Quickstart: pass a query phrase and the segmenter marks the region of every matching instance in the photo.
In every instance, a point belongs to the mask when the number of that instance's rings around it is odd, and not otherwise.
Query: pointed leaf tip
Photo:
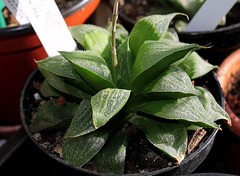
[[[185,157],[185,154],[181,154],[176,158],[177,160],[177,164],[180,164]]]

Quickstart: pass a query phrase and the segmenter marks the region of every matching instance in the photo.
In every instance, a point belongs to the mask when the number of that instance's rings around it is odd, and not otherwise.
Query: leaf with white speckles
[[[159,41],[147,41],[142,44],[137,55],[132,68],[131,75],[130,87],[133,92],[137,92],[162,72],[175,62],[185,57],[188,53],[201,48],[199,45],[195,44],[188,44],[180,42],[178,42],[171,40],[163,39]]]
[[[67,52],[63,51],[59,53],[66,58],[81,77],[88,82],[90,86],[99,91],[100,90],[105,88],[114,87],[111,73],[107,65],[105,60],[100,55],[95,52],[91,51],[79,51]]]
[[[108,122],[111,118],[119,112],[126,103],[129,97],[131,92],[130,90],[120,89],[112,89],[108,88],[110,89],[105,89],[99,92],[95,95],[92,97],[91,102],[93,113],[93,122],[95,127],[98,128],[102,126]]]
[[[84,100],[83,100],[77,110],[69,128],[66,137],[76,137],[84,135],[93,131],[96,130],[93,124],[92,117],[92,109],[90,100],[86,99]]]
[[[106,142],[109,136],[109,131],[98,130],[94,132],[86,134],[87,135],[77,137],[69,138],[65,138],[64,137],[62,151],[63,149],[63,156],[64,160],[71,164],[76,166],[81,167],[87,163],[89,161],[99,152]]]
[[[219,126],[218,125],[214,123],[214,118],[210,117],[213,115],[209,110],[205,109],[200,100],[198,96],[192,96],[190,97],[186,97],[177,99],[169,100],[164,100],[150,101],[146,103],[144,103],[140,105],[135,108],[136,111],[140,111],[158,117],[166,119],[175,120],[182,120],[190,122],[196,125],[203,126],[201,127],[219,128]]]
[[[165,35],[168,29],[169,25],[172,20],[176,15],[180,15],[180,13],[170,13],[172,14],[164,15],[153,15],[143,18],[136,23],[132,30],[130,34],[130,46],[132,53],[134,57],[136,56],[140,47],[145,41],[150,40],[158,40],[162,39]]]
[[[118,174],[124,174],[124,170],[126,154],[127,147],[128,141],[129,133],[126,129],[125,131],[121,131],[116,134],[103,149],[103,150],[100,151],[93,160],[97,167],[97,169],[103,173]]]
[[[132,123],[138,128],[144,131],[146,134],[147,139],[156,147],[171,157],[175,159],[180,163],[184,158],[185,153],[187,148],[187,133],[186,129],[182,124],[176,123],[168,123],[156,121],[149,118],[144,117],[140,116],[136,116],[129,120]]]
[[[175,98],[173,99],[194,95],[201,95],[199,91],[195,89],[189,77],[180,67],[176,66],[171,66],[163,72],[148,85],[141,93],[142,94],[148,94],[153,97],[166,98]]]

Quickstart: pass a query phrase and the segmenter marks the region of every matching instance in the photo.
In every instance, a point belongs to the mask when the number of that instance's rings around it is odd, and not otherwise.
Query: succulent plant
[[[60,56],[50,57],[38,62],[38,66],[45,79],[41,87],[41,94],[46,97],[51,97],[40,109],[31,126],[31,131],[36,132],[51,128],[67,128],[63,141],[63,159],[76,166],[81,167],[91,160],[96,164],[98,171],[106,173],[118,173],[123,174],[127,147],[129,140],[129,130],[123,125],[129,123],[144,132],[151,144],[179,163],[183,160],[187,149],[187,129],[207,127],[212,128],[219,128],[215,121],[222,119],[230,121],[228,115],[217,103],[209,91],[204,88],[192,85],[192,80],[201,76],[216,68],[199,57],[195,50],[204,48],[196,44],[188,44],[180,42],[175,32],[169,28],[170,21],[179,13],[174,13],[166,15],[155,15],[146,17],[137,22],[130,34],[120,25],[116,24],[117,14],[117,2],[114,9],[112,25],[107,26],[106,29],[97,26],[85,24],[73,27],[70,29],[73,36],[85,50],[74,51],[70,52],[60,51]]]

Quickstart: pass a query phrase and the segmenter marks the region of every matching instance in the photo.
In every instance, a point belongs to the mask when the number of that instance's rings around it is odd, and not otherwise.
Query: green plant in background
[[[180,163],[184,158],[187,148],[187,130],[205,127],[214,128],[219,128],[215,121],[222,119],[230,121],[228,115],[216,102],[210,92],[201,87],[193,86],[191,80],[200,77],[216,67],[202,60],[195,51],[203,47],[193,44],[179,43],[177,34],[168,26],[174,17],[181,14],[175,13],[164,15],[155,15],[144,18],[137,22],[130,34],[120,25],[116,25],[118,3],[115,3],[112,25],[108,25],[106,29],[92,25],[85,24],[71,28],[72,35],[85,50],[69,52],[61,51],[59,56],[51,57],[38,62],[38,66],[45,79],[40,90],[43,96],[52,98],[43,104],[31,126],[31,132],[36,132],[52,128],[67,128],[63,141],[63,159],[76,166],[81,167],[91,160],[96,164],[98,171],[106,173],[116,173],[123,174],[127,148],[129,141],[129,131],[125,124],[131,124],[145,133],[148,140],[157,148]],[[65,101],[59,101],[59,97],[65,97]]]
[[[193,17],[203,4],[204,4],[205,0],[152,0],[157,2],[164,8],[159,8],[159,12],[163,11],[164,12],[170,13],[177,12],[181,12],[187,14],[190,19]]]
[[[190,21],[204,3],[207,0],[150,0],[159,4],[159,7],[155,7],[157,8],[151,13],[158,14],[165,14],[177,12],[185,13],[189,18]],[[175,28],[179,31],[184,31],[188,23],[188,20],[181,18],[183,19],[180,19],[176,20],[175,24]],[[236,12],[229,13],[228,16],[234,21],[235,21],[239,18],[238,11],[237,13],[238,9],[237,7]],[[226,24],[226,17],[225,15],[219,24],[219,26],[225,26]],[[240,1],[238,0],[237,3],[240,3]]]

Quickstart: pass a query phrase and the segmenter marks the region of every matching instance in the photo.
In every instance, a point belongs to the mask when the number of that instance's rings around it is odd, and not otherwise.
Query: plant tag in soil
[[[18,22],[22,25],[29,23],[28,17],[25,15],[22,7],[19,3],[18,0],[3,0],[3,1],[12,14],[14,15]]]
[[[199,10],[193,18],[189,23],[185,31],[185,32],[200,31],[209,31],[213,30],[217,27],[221,20],[230,10],[237,1],[238,0],[206,0],[206,1]]]
[[[59,55],[58,51],[72,51],[76,49],[76,44],[73,38],[72,37],[70,32],[54,0],[18,0],[23,9],[25,14],[28,18],[46,51],[49,56],[52,56]]]

